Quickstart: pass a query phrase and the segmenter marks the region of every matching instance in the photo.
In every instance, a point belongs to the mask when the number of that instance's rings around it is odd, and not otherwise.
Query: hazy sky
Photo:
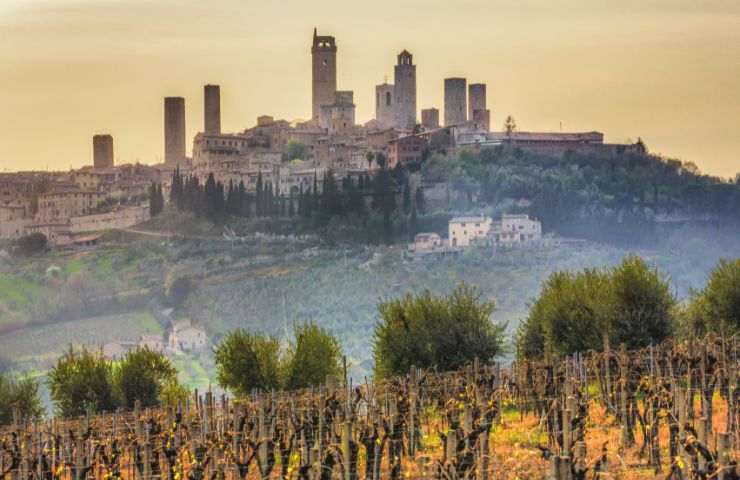
[[[163,96],[186,96],[188,138],[202,128],[202,84],[221,84],[223,130],[229,132],[250,127],[261,113],[291,120],[310,117],[310,44],[313,27],[338,38],[338,88],[354,90],[358,121],[363,122],[374,116],[374,85],[392,77],[396,54],[405,48],[413,52],[417,70],[419,108],[441,107],[444,76],[466,76],[469,82],[487,82],[493,128],[500,128],[506,115],[513,114],[521,130],[566,130],[604,132],[607,140],[620,142],[642,137],[652,151],[696,162],[704,172],[728,176],[740,171],[740,1],[734,0],[115,0],[0,0],[0,170],[78,167],[92,162],[92,134],[112,133],[117,161],[153,163],[163,158]]]

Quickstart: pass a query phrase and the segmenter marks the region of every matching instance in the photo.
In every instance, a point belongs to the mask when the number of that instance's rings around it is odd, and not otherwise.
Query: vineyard
[[[53,419],[40,423],[17,422],[3,430],[0,448],[0,479],[20,480],[144,479],[164,478],[168,480],[327,479],[435,478],[440,479],[511,479],[546,478],[554,480],[663,478],[668,479],[738,479],[735,460],[740,443],[738,379],[740,346],[735,338],[712,337],[701,341],[668,343],[637,351],[613,349],[544,362],[516,362],[508,366],[474,363],[457,372],[439,373],[412,368],[407,375],[374,384],[351,385],[330,380],[320,388],[296,392],[255,393],[239,401],[196,391],[188,402],[175,407],[100,414],[78,419]]]

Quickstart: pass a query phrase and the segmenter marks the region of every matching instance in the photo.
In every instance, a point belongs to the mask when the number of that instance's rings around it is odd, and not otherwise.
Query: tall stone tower
[[[385,83],[376,86],[376,110],[375,119],[384,127],[388,128],[395,125],[395,98],[394,85]]]
[[[104,135],[93,135],[93,167],[96,169],[105,169],[114,167],[113,136],[106,134]]]
[[[470,84],[468,88],[468,97],[469,104],[468,119],[476,124],[477,128],[487,132],[490,131],[490,112],[487,108],[486,103],[486,84],[478,83],[480,84]]]
[[[217,135],[221,133],[220,96],[220,87],[217,85],[204,85],[204,133],[206,134]]]
[[[447,126],[463,123],[467,121],[466,82],[466,78],[448,78],[444,80],[444,124]]]
[[[332,105],[335,100],[335,96],[337,81],[336,56],[337,48],[334,37],[330,36],[317,36],[317,29],[314,29],[312,49],[312,117],[315,121],[319,120],[321,113],[321,107],[325,105]]]
[[[413,129],[416,124],[416,67],[413,63],[413,57],[408,51],[404,50],[398,55],[398,62],[394,69],[396,126],[400,128],[409,129]]]
[[[164,103],[165,163],[173,166],[183,162],[186,157],[186,140],[185,117],[185,99],[181,97],[166,97]]]

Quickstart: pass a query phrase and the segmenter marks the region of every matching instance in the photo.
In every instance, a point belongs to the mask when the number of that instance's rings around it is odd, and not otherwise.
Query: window
[[[390,106],[391,104],[391,96],[390,92],[386,92],[386,106]]]

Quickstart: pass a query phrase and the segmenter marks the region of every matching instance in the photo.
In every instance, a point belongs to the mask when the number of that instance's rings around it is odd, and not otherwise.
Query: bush
[[[10,424],[14,419],[14,412],[17,412],[17,420],[39,420],[43,415],[43,408],[38,393],[38,384],[35,380],[28,378],[19,380],[15,380],[6,375],[0,375],[0,425]]]
[[[37,232],[22,237],[17,240],[16,245],[18,253],[25,256],[29,256],[44,252],[47,247],[47,237],[42,233]]]
[[[342,376],[342,351],[336,338],[327,331],[313,323],[305,323],[294,328],[295,340],[291,346],[285,361],[286,367],[286,378],[285,387],[289,389],[296,389],[317,386],[324,383],[329,375],[338,378]]]
[[[494,303],[481,301],[479,291],[462,284],[448,296],[434,296],[428,291],[416,296],[411,295],[379,304],[381,321],[375,328],[373,350],[376,380],[399,374],[405,374],[411,366],[426,368],[435,367],[440,370],[452,370],[472,361],[476,357],[483,361],[488,361],[503,353],[503,347],[505,326],[493,323],[490,318],[494,310]]]

